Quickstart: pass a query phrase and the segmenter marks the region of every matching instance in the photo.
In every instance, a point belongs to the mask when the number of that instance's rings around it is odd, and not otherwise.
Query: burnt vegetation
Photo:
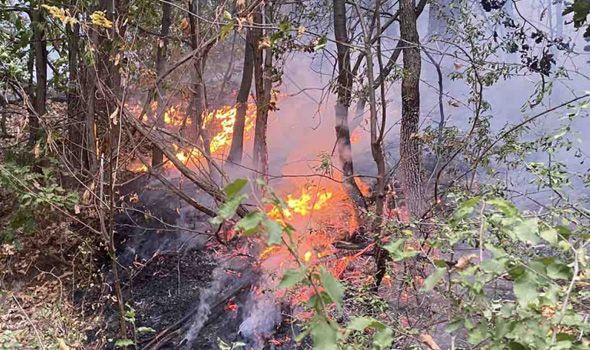
[[[0,0],[0,350],[9,349],[345,349],[590,349],[590,243],[588,110],[590,105],[588,57],[588,0],[504,0],[316,0],[156,1],[134,0],[90,1]]]

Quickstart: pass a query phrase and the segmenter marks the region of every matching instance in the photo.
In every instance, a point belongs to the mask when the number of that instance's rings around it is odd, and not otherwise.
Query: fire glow
[[[304,217],[309,216],[314,211],[318,211],[325,207],[333,196],[333,193],[326,190],[319,190],[312,194],[306,188],[302,188],[299,195],[292,194],[288,194],[285,202],[287,207],[282,209],[276,207],[272,207],[267,214],[272,218],[280,220],[287,219],[293,219],[294,213]]]
[[[209,150],[211,155],[221,157],[227,152],[230,146],[233,133],[233,129],[237,114],[237,106],[224,106],[208,112],[203,117],[203,130],[209,134]],[[163,119],[167,129],[178,130],[186,126],[192,126],[192,121],[186,114],[182,113],[179,106],[171,106],[164,112]],[[185,146],[182,147],[175,143],[172,143],[172,148],[177,159],[187,166],[198,161],[204,157],[201,152],[197,147]],[[249,102],[246,109],[244,133],[244,139],[249,141],[252,137],[252,130],[254,129],[256,113],[256,106],[254,102]],[[148,168],[141,160],[135,160],[126,168],[130,171],[135,172],[147,172]],[[174,167],[170,162],[166,162],[165,168],[170,169]],[[157,106],[153,103],[151,108],[154,113]],[[138,111],[137,107],[129,109]],[[143,122],[147,122],[146,116]]]

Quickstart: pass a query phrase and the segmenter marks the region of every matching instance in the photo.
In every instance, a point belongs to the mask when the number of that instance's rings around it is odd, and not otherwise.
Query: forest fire
[[[224,106],[208,112],[203,116],[203,130],[209,133],[209,150],[211,155],[221,157],[226,153],[230,145],[237,113],[237,106]],[[164,113],[163,120],[167,128],[174,130],[178,130],[188,126],[192,126],[192,120],[186,114],[182,112],[180,106],[171,106]],[[185,165],[195,164],[198,160],[202,158],[202,153],[196,147],[186,146],[180,146],[176,143],[171,143],[175,156]],[[255,103],[251,102],[247,106],[245,118],[245,125],[244,129],[245,137],[245,141],[251,139],[251,132],[255,126],[256,108]],[[134,172],[147,172],[148,168],[141,160],[137,159],[128,164],[127,170]],[[175,166],[168,161],[164,166],[167,169],[171,169]],[[156,110],[157,104],[151,104],[152,113]],[[130,108],[133,112],[138,112],[139,108]],[[148,122],[145,116],[143,122]]]
[[[314,193],[311,193],[308,189],[302,188],[299,195],[288,194],[285,201],[287,208],[280,209],[276,207],[271,208],[268,213],[269,216],[275,219],[289,219],[293,218],[294,213],[298,214],[302,217],[309,216],[314,211],[320,210],[325,207],[329,200],[333,197],[333,193],[324,189],[320,189]]]
[[[212,154],[218,154],[225,153],[231,144],[231,139],[237,113],[237,108],[234,106],[225,106],[212,111],[207,114],[204,119],[205,128],[213,130],[221,128],[211,137],[210,146],[210,150]],[[245,119],[245,125],[244,130],[246,139],[250,138],[250,133],[255,124],[256,106],[254,103],[249,103],[247,107]]]

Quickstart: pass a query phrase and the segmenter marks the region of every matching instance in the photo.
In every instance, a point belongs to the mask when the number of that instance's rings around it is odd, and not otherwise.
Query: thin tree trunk
[[[228,157],[228,162],[235,164],[241,164],[243,155],[244,132],[245,126],[245,119],[247,111],[248,98],[250,93],[253,78],[254,56],[254,45],[257,45],[253,40],[254,35],[252,30],[248,30],[246,37],[244,53],[244,61],[240,88],[236,100],[236,108],[237,108],[235,121],[233,127],[232,141]]]
[[[81,94],[79,78],[79,24],[69,24],[66,28],[68,51],[68,65],[69,73],[68,78],[67,101],[67,111],[69,124],[68,128],[69,150],[69,155],[70,161],[77,170],[82,170],[85,148],[83,144],[84,114],[81,108]]]
[[[160,77],[166,68],[167,58],[167,53],[171,22],[172,24],[172,7],[170,2],[164,1],[162,4],[162,15],[160,36],[156,53],[156,68],[157,76]],[[164,98],[165,92],[163,88],[164,82],[159,79],[156,85],[157,103],[158,108],[156,116],[159,119],[155,122],[159,125],[163,124],[163,119],[165,108],[165,103]],[[154,146],[152,149],[152,166],[155,167],[163,163],[163,152],[158,148]]]
[[[417,217],[422,214],[424,207],[424,201],[422,185],[421,162],[421,146],[417,135],[419,131],[420,103],[420,91],[419,87],[421,70],[421,61],[418,32],[416,22],[416,14],[414,6],[414,0],[400,0],[400,33],[403,44],[403,70],[401,93],[402,99],[402,116],[400,136],[400,164],[401,180],[410,215]]]
[[[207,92],[204,77],[204,73],[209,51],[212,46],[210,45],[203,48],[193,59],[194,75],[192,103],[193,104],[194,122],[196,133],[196,143],[202,145],[202,149],[206,153],[209,171],[212,180],[219,179],[222,175],[211,162],[210,145],[210,136],[209,131],[205,126],[205,115],[208,108],[207,97]],[[201,33],[200,13],[199,0],[192,0],[190,3],[191,11],[198,16],[189,14],[189,21],[191,32],[191,46],[195,51],[202,44]]]
[[[354,179],[354,170],[352,156],[352,151],[348,121],[348,113],[351,101],[351,97],[353,78],[351,73],[350,52],[346,21],[346,13],[345,0],[333,0],[334,10],[334,28],[337,50],[338,73],[337,84],[337,100],[335,108],[335,116],[336,146],[342,168],[343,176],[343,186],[349,197],[357,209],[357,214],[363,209],[367,207],[365,199]]]
[[[363,33],[364,45],[364,53],[366,57],[367,75],[369,90],[370,124],[371,152],[377,168],[377,176],[375,190],[375,218],[372,224],[372,230],[376,244],[374,252],[374,256],[377,267],[377,271],[375,275],[375,291],[377,290],[386,272],[387,253],[382,247],[381,236],[384,210],[385,196],[385,159],[382,144],[386,117],[385,96],[383,87],[381,90],[382,117],[380,123],[378,119],[376,94],[373,88],[374,84],[374,71],[372,43],[372,30],[366,24],[359,5],[355,3],[356,8]],[[381,41],[379,37],[382,34],[377,34],[377,57],[380,70],[383,68],[381,57]],[[380,21],[380,16],[378,13],[375,17],[377,28],[381,28]],[[379,11],[381,7],[381,1],[377,0],[375,10]]]
[[[270,100],[272,88],[272,52],[270,47],[263,49],[260,46],[260,40],[263,34],[261,29],[256,29],[254,55],[254,74],[257,102],[256,120],[253,151],[254,166],[260,175],[266,175],[268,172],[268,158],[267,137],[268,115],[270,107]],[[254,17],[256,23],[262,24],[262,14],[259,9]],[[270,9],[267,3],[266,12],[267,17],[270,17]]]
[[[91,175],[97,174],[98,166],[98,149],[96,131],[96,123],[97,101],[96,97],[97,91],[97,70],[96,63],[92,63],[85,69],[86,73],[85,86],[86,110],[84,139],[82,143],[83,147],[85,147],[85,154],[87,166],[86,168],[89,169]],[[91,42],[98,43],[97,33],[93,32],[90,38]]]
[[[47,88],[47,52],[43,16],[40,9],[32,9],[33,42],[32,43],[35,60],[35,79],[36,77],[35,92],[33,102],[34,113],[30,113],[29,120],[30,133],[29,142],[30,146],[34,145],[40,137],[40,131],[39,118],[46,114],[47,110],[46,102]]]

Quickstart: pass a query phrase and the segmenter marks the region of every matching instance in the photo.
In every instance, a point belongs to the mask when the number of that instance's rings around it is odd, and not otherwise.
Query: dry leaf
[[[267,37],[263,37],[260,41],[257,48],[262,49],[271,47],[271,43],[269,38]]]
[[[110,119],[112,120],[113,124],[113,125],[117,125],[118,123],[117,117],[119,112],[119,108],[117,107],[114,112],[110,115]]]
[[[431,335],[424,333],[426,334],[421,334],[419,337],[420,341],[421,341],[431,350],[442,350],[434,340]]]
[[[40,147],[39,143],[36,143],[33,150],[34,158],[37,159],[40,157]]]
[[[300,38],[305,33],[306,29],[307,28],[301,25],[298,28],[297,33],[297,37]]]
[[[448,104],[454,107],[460,107],[459,101],[458,103],[456,100],[450,100],[449,99]]]
[[[471,265],[472,261],[478,258],[479,257],[475,254],[471,254],[469,255],[463,256],[459,258],[457,262],[454,266],[454,269],[460,271],[465,269]]]
[[[70,347],[66,344],[64,340],[60,338],[57,338],[57,341],[59,346],[59,350],[70,350]]]
[[[190,34],[189,31],[188,32],[190,26],[188,20],[185,18],[183,18],[180,24],[180,28],[183,32],[186,35]]]

